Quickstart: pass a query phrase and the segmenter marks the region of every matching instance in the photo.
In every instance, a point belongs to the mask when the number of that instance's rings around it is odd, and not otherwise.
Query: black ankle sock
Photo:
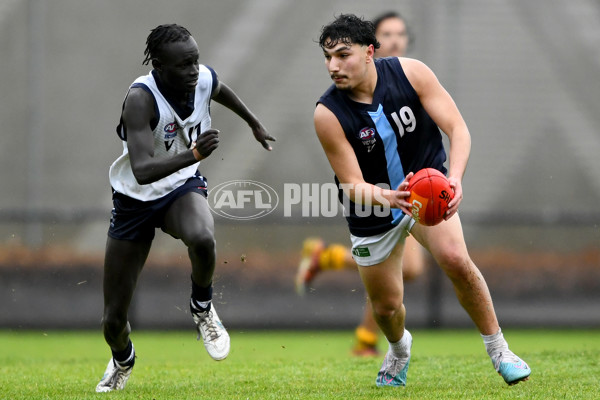
[[[112,350],[112,356],[116,363],[123,367],[128,367],[133,365],[135,361],[135,354],[132,342],[130,339],[127,346],[124,350],[120,351],[116,351]]]
[[[190,304],[190,309],[192,313],[196,313],[203,312],[210,310],[211,306],[212,294],[212,283],[207,287],[203,288],[197,285],[192,278],[192,292]]]

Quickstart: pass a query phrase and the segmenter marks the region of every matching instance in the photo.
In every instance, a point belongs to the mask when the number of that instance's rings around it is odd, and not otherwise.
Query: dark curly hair
[[[381,46],[375,36],[375,30],[372,22],[364,19],[353,14],[341,14],[331,23],[322,27],[319,42],[320,48],[330,48],[341,42],[347,45],[358,44],[367,46],[372,44],[376,50]]]
[[[142,65],[146,65],[153,59],[158,58],[161,49],[164,44],[174,42],[185,41],[193,35],[185,28],[176,24],[164,24],[152,29],[146,40],[146,48],[144,52],[145,58]]]

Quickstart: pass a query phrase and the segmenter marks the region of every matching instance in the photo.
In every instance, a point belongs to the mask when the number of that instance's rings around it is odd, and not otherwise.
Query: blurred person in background
[[[131,329],[128,319],[128,311],[138,278],[146,260],[157,228],[180,240],[187,246],[191,264],[191,288],[190,311],[198,332],[198,340],[203,339],[206,350],[213,359],[222,360],[229,354],[230,339],[212,304],[212,283],[216,255],[213,218],[207,203],[207,181],[199,172],[200,161],[206,159],[219,145],[219,131],[211,128],[210,103],[212,99],[230,109],[247,122],[256,140],[267,150],[272,150],[267,140],[274,140],[254,115],[228,86],[219,80],[214,70],[199,63],[199,51],[197,43],[187,29],[175,24],[157,26],[147,37],[144,64],[151,63],[153,69],[148,75],[140,77],[131,85],[124,100],[121,117],[117,132],[123,144],[123,153],[111,166],[109,176],[113,194],[113,208],[105,252],[103,292],[104,292],[103,333],[112,355],[103,377],[96,387],[96,392],[107,392],[124,388],[134,366],[136,355],[130,336]]]
[[[296,289],[299,294],[303,294],[306,290],[307,285],[322,271],[338,271],[350,269],[357,270],[357,265],[348,247],[338,243],[332,243],[327,245],[323,239],[318,237],[309,237],[303,243],[301,258],[296,277]],[[381,14],[373,20],[377,40],[381,45],[375,52],[375,58],[404,56],[413,40],[409,33],[406,21],[399,13],[391,11]],[[362,320],[355,330],[355,343],[352,348],[352,354],[359,356],[376,356],[380,353],[377,348],[379,329],[375,320],[367,297],[366,303],[363,310]],[[406,240],[404,254],[402,260],[402,269],[404,281],[408,282],[412,281],[422,274],[425,268],[426,260],[424,250],[420,244],[410,235]]]
[[[528,365],[510,350],[498,323],[491,296],[483,276],[468,254],[458,210],[463,197],[462,182],[470,154],[471,138],[466,124],[453,99],[426,65],[418,60],[401,57],[374,58],[378,46],[373,23],[351,14],[343,14],[322,28],[319,40],[328,73],[333,83],[318,100],[314,115],[315,131],[334,172],[340,200],[348,199],[347,218],[353,253],[377,323],[388,341],[388,349],[375,381],[377,386],[405,386],[411,356],[412,336],[405,326],[404,286],[402,268],[402,260],[406,237],[410,234],[429,251],[450,280],[460,303],[477,327],[494,368],[510,386],[528,378],[531,372]],[[443,221],[435,226],[416,224],[412,216],[407,187],[413,173],[424,168],[435,168],[448,177],[448,182],[454,193]],[[450,142],[448,171],[444,165],[446,156],[441,133],[446,134]]]

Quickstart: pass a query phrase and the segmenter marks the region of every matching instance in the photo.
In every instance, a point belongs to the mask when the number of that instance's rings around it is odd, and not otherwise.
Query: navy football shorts
[[[112,215],[108,232],[109,236],[115,239],[123,240],[146,241],[153,240],[155,233],[155,228],[163,227],[165,214],[174,201],[180,197],[190,192],[196,192],[202,194],[206,199],[207,195],[207,183],[205,177],[196,175],[188,180],[182,185],[168,194],[158,199],[150,201],[141,201],[117,192],[113,190],[113,204]]]

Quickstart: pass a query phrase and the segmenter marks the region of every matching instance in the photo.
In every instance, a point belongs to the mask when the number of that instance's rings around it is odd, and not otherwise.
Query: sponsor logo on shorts
[[[371,255],[368,247],[358,247],[352,249],[352,254],[358,257],[370,257]]]

